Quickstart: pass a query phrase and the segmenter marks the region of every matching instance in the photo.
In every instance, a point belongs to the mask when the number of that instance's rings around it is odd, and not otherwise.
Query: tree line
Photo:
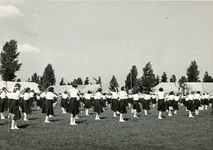
[[[168,82],[168,80],[166,72],[163,72],[161,78],[157,75],[154,74],[150,61],[143,67],[143,75],[140,77],[138,77],[138,73],[137,66],[133,65],[126,77],[125,84],[126,90],[131,90],[129,89],[136,90],[147,91],[159,84],[161,82]],[[16,40],[13,39],[3,45],[3,48],[0,55],[0,60],[1,64],[0,69],[0,73],[2,77],[2,80],[7,81],[15,81],[19,82],[22,80],[16,78],[15,73],[21,69],[22,63],[19,63],[18,57],[20,53],[17,50],[18,45]],[[38,84],[41,91],[47,89],[48,87],[56,84],[56,80],[54,70],[51,64],[47,64],[44,70],[43,75],[39,75],[35,72],[31,77],[26,80],[29,82],[34,82]],[[178,81],[179,87],[184,86],[184,82],[201,82],[199,78],[199,73],[198,66],[195,60],[193,60],[187,69],[186,76],[182,76]],[[82,77],[79,77],[70,82],[63,78],[62,78],[58,85],[73,85],[71,84],[85,85],[92,84],[87,76],[83,83]],[[110,89],[118,90],[119,85],[115,76],[113,75],[109,83]],[[213,78],[209,75],[207,71],[206,71],[203,78],[203,82],[213,82]],[[98,79],[94,78],[95,84],[102,84],[101,78],[99,75]],[[172,76],[169,80],[171,82],[177,82],[176,76],[173,73]]]

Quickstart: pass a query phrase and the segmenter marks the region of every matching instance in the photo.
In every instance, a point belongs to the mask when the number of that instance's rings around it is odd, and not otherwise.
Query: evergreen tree
[[[117,80],[114,75],[113,75],[111,80],[109,84],[111,85],[109,85],[110,87],[108,88],[112,89],[114,89],[118,90],[118,85],[119,87]]]
[[[150,91],[152,87],[157,86],[155,85],[159,84],[159,75],[158,78],[155,78],[155,73],[154,75],[153,70],[150,62],[148,62],[143,69],[143,76],[141,77],[142,81],[142,86],[144,90],[146,90]]]
[[[155,81],[155,86],[157,86],[160,82],[160,78],[157,74]]]
[[[83,85],[83,82],[81,78],[79,76],[76,81],[76,84],[79,85]]]
[[[209,75],[207,71],[206,71],[204,75],[203,82],[213,82],[213,78]]]
[[[131,70],[130,71],[130,72],[127,76],[125,82],[125,86],[127,90],[131,89],[135,86],[136,86],[138,72],[137,67],[134,65],[133,65]]]
[[[0,55],[0,60],[1,64],[0,69],[0,73],[4,81],[14,81],[16,77],[15,72],[19,71],[22,64],[23,63],[18,63],[18,57],[20,53],[18,52],[17,51],[17,42],[14,40],[10,40],[10,41],[5,43],[5,45],[4,45]]]
[[[42,75],[43,81],[42,86],[45,90],[46,89],[50,86],[55,85],[56,81],[54,71],[51,64],[48,64],[43,73],[43,77]]]
[[[198,70],[198,65],[197,65],[195,60],[193,61],[192,61],[189,67],[188,69],[187,67],[187,81],[190,82],[199,82],[199,74],[200,72]]]
[[[170,77],[170,82],[176,82],[176,76],[174,75],[172,75],[171,79]]]
[[[87,76],[84,82],[84,85],[88,85],[89,83],[89,78]]]
[[[161,82],[167,82],[167,75],[164,71],[163,74],[161,77]]]
[[[39,75],[38,77],[37,73],[34,73],[31,78],[31,82],[39,83]]]

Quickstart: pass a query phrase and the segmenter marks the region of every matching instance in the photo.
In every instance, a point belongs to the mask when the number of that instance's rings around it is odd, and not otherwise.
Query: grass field
[[[0,120],[0,150],[14,150],[12,149],[21,150],[73,150],[120,150],[147,150],[151,149],[162,150],[166,149],[167,150],[179,149],[184,150],[213,150],[213,118],[212,109],[200,111],[200,116],[195,116],[195,118],[187,118],[188,113],[181,105],[179,114],[171,117],[167,116],[166,111],[163,114],[165,118],[161,120],[157,119],[158,112],[157,112],[156,107],[151,109],[149,115],[145,116],[143,112],[138,113],[139,118],[132,118],[130,114],[130,109],[128,109],[128,113],[124,115],[125,123],[118,123],[119,117],[112,117],[112,112],[108,107],[105,112],[101,114],[101,120],[95,122],[95,114],[90,110],[90,116],[85,116],[85,111],[81,111],[80,116],[81,119],[76,120],[77,126],[73,126],[69,125],[70,121],[70,114],[62,114],[61,112],[60,106],[53,107],[55,113],[53,118],[50,118],[51,123],[44,123],[45,115],[41,114],[41,110],[37,110],[33,107],[33,115],[28,116],[29,122],[24,122],[22,117],[18,122],[19,130],[10,130],[11,120],[6,119],[4,120]]]

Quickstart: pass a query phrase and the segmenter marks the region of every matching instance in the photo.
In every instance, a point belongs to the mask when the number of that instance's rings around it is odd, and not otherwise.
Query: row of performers
[[[144,108],[145,115],[148,115],[148,110],[150,110],[150,104],[152,101],[153,107],[156,105],[156,99],[158,103],[158,108],[157,108],[159,112],[158,119],[162,119],[162,112],[166,110],[168,111],[168,116],[172,116],[172,110],[174,110],[174,114],[177,114],[178,109],[178,102],[182,102],[189,112],[189,117],[193,117],[191,112],[194,110],[196,115],[199,115],[199,111],[198,107],[202,105],[207,105],[212,103],[212,97],[205,97],[203,101],[203,99],[199,92],[195,93],[191,93],[184,97],[179,96],[174,94],[174,92],[170,92],[168,96],[165,97],[165,93],[163,92],[163,88],[160,88],[158,93],[151,95],[148,93],[141,95],[136,91],[128,96],[123,87],[122,87],[120,92],[113,91],[109,90],[112,96],[104,96],[101,92],[101,88],[99,88],[97,92],[93,94],[90,90],[82,95],[77,89],[77,85],[73,85],[73,89],[70,89],[70,95],[68,92],[64,92],[61,97],[61,102],[62,112],[64,113],[68,112],[71,113],[71,118],[70,125],[76,125],[75,120],[80,111],[80,101],[82,101],[86,110],[86,115],[89,115],[89,109],[94,106],[94,112],[96,112],[95,120],[100,120],[100,113],[102,113],[107,103],[111,104],[111,108],[114,113],[112,117],[117,117],[116,113],[120,114],[119,122],[125,122],[123,118],[123,114],[127,113],[126,107],[132,104],[133,106],[132,113],[134,113],[133,117],[137,117],[137,112],[141,112],[141,104],[143,110]],[[8,100],[7,104],[8,104],[9,111],[12,115],[12,122],[11,129],[17,129],[17,120],[21,118],[20,109],[24,114],[24,121],[28,121],[27,118],[27,114],[33,113],[32,112],[31,106],[30,89],[27,87],[23,93],[20,92],[20,84],[17,84],[14,89],[12,93],[12,98]],[[54,92],[54,88],[50,87],[47,93],[43,94],[37,96],[37,106],[42,108],[42,113],[46,113],[45,123],[50,123],[49,118],[54,114],[53,109],[53,105],[54,101],[58,95]],[[1,116],[2,114],[2,106],[3,106],[2,102],[6,99],[3,95],[8,92],[5,88],[1,94]],[[0,117],[4,120],[4,115]],[[22,98],[22,101],[19,99]]]

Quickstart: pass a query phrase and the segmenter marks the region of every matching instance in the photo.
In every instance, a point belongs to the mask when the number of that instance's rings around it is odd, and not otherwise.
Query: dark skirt
[[[128,98],[128,102],[129,104],[133,104],[133,98]]]
[[[68,106],[68,99],[63,99],[62,97],[61,103],[61,107],[65,108],[65,110]]]
[[[23,100],[23,103],[22,112],[28,114],[32,113],[32,110],[29,103],[29,100]]]
[[[0,112],[4,112],[7,111],[7,99],[6,98],[2,99],[0,97]]]
[[[11,103],[11,99],[7,99],[7,107],[10,111]]]
[[[193,100],[189,100],[187,103],[187,110],[193,111],[194,109],[193,104]]]
[[[21,118],[21,114],[19,108],[19,104],[18,100],[13,100],[12,98],[10,108],[10,113],[13,114],[14,114],[14,118],[12,118],[14,121],[15,119],[15,121],[20,119]]]
[[[106,107],[106,100],[105,99],[101,99],[102,107]]]
[[[101,105],[101,100],[99,99],[94,99],[94,112],[98,113],[99,114],[103,112],[102,103]]]
[[[201,105],[205,105],[205,100],[203,99],[201,99]]]
[[[111,108],[111,110],[115,112],[118,111],[118,99],[112,99]]]
[[[53,107],[53,100],[45,100],[42,110],[42,113],[45,113],[47,116],[52,115],[54,114]]]
[[[209,104],[209,100],[205,98],[204,101],[204,105],[208,105]]]
[[[67,108],[67,112],[71,113],[72,115],[73,113],[74,118],[77,113],[78,115],[80,111],[79,108],[80,102],[77,101],[77,98],[71,98]]]
[[[111,100],[112,102],[111,98],[106,98],[109,105],[110,103],[111,105]]]
[[[85,103],[84,108],[88,109],[91,108],[91,100],[89,99],[85,99]]]
[[[170,107],[174,108],[174,100],[170,100],[166,101],[166,109],[169,110],[169,106]]]
[[[45,99],[46,98],[41,98],[40,101],[41,105],[40,106],[42,109],[44,107]]]
[[[198,110],[201,105],[200,102],[200,100],[196,99],[194,101],[194,109],[197,110]]]
[[[164,99],[159,99],[158,102],[158,106],[157,110],[159,111],[163,111],[161,112],[165,111],[165,108]]]
[[[41,107],[41,103],[40,99],[38,100],[37,98],[36,103],[36,105],[39,107]]]
[[[173,106],[174,111],[175,110],[179,110],[178,101],[174,101]]]
[[[34,103],[34,98],[32,96],[29,100],[29,103],[31,107],[34,107],[33,101]]]
[[[144,108],[142,109],[149,110],[150,110],[150,100],[144,100],[143,103],[142,107]]]
[[[152,104],[156,104],[156,98],[151,98],[151,100]]]
[[[118,102],[119,104],[119,112],[122,113],[122,114],[127,113],[126,105],[126,101],[127,100],[123,99]]]
[[[133,109],[136,109],[137,112],[141,112],[141,108],[139,104],[139,101],[133,100]]]

